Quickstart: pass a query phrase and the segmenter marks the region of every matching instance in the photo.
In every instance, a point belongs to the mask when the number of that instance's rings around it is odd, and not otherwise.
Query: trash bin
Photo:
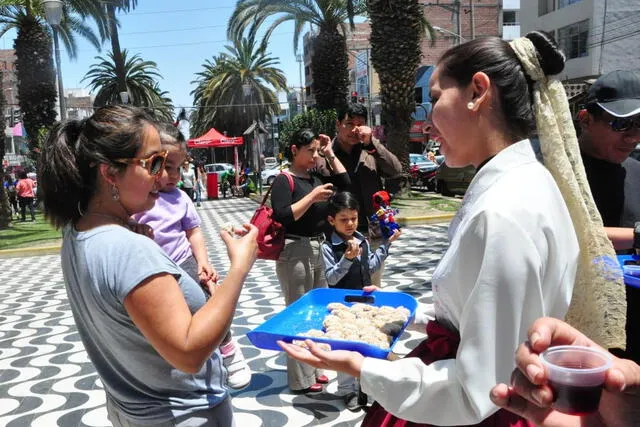
[[[207,172],[207,193],[208,199],[219,199],[218,186],[218,175],[214,172]]]

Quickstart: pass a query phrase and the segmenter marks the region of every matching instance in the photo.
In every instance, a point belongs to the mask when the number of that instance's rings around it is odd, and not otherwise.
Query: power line
[[[122,35],[149,34],[154,33],[179,32],[184,31],[188,31],[204,29],[218,28],[222,27],[226,27],[226,25],[209,25],[211,26],[206,26],[194,27],[178,29],[166,29],[146,31],[139,31],[133,32],[119,33]]]
[[[134,50],[158,48],[189,46],[207,44],[228,43],[231,41],[228,39],[223,39],[225,40],[205,41],[191,42],[160,45],[137,46],[131,47],[125,47],[129,50]],[[295,33],[291,32],[286,32],[284,33],[272,33],[271,37],[286,35],[291,35]],[[95,51],[95,49],[82,49],[78,51]]]
[[[127,16],[140,15],[163,14],[172,13],[197,12],[200,12],[209,10],[213,10],[230,9],[235,8],[235,6],[225,6],[223,7],[204,8],[184,9],[167,10],[159,11],[146,11],[140,12],[140,11],[128,13],[126,14]]]

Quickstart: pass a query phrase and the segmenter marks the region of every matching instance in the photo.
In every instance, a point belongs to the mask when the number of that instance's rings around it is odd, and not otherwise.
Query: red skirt
[[[430,321],[426,328],[428,337],[405,357],[419,357],[427,366],[435,361],[455,358],[460,339],[458,334],[446,328],[436,321]],[[392,415],[375,401],[363,421],[360,427],[433,427],[429,424],[422,424],[404,420]],[[525,427],[534,426],[534,424],[506,410],[502,409],[475,426],[482,427]]]

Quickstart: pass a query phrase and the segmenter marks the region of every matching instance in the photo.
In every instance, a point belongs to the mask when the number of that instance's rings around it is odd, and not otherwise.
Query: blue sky
[[[192,98],[189,94],[193,87],[191,83],[205,60],[222,51],[228,42],[226,38],[226,25],[237,0],[191,0],[180,2],[165,0],[139,0],[137,8],[130,13],[120,15],[120,45],[132,54],[137,53],[145,60],[156,61],[160,74],[165,78],[160,81],[160,87],[169,92],[175,106],[192,106]],[[86,83],[80,83],[83,77],[93,63],[98,62],[93,58],[98,55],[105,55],[111,49],[108,41],[99,53],[91,44],[78,37],[78,58],[71,62],[63,47],[61,52],[64,89],[86,87]],[[293,53],[293,23],[284,23],[273,33],[269,46],[270,54],[280,59],[280,67],[286,75],[289,86],[300,87],[298,64]],[[12,48],[15,33],[7,33],[0,41],[1,48]]]

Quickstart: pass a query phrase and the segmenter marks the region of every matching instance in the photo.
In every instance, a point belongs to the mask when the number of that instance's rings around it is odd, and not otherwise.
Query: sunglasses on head
[[[631,128],[640,129],[640,115],[629,117],[615,117],[610,121],[608,123],[612,130],[616,132],[625,132],[631,130]]]
[[[165,167],[168,152],[167,150],[155,153],[146,158],[139,158],[135,157],[133,158],[117,159],[113,162],[124,164],[138,164],[147,169],[150,175],[154,176],[160,174]]]

